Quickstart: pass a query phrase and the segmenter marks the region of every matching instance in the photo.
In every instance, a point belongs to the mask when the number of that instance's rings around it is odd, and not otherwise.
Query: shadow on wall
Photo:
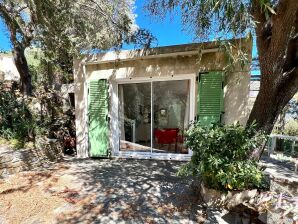
[[[16,67],[14,63],[13,57],[9,55],[0,55],[0,81],[8,80],[12,80],[16,81],[19,80],[19,74]]]
[[[251,109],[249,106],[249,98],[250,78],[247,73],[238,72],[233,73],[226,74],[225,82],[224,105],[225,110],[224,119],[225,124],[231,124],[235,122],[235,121],[239,121],[241,124],[245,125],[249,114]]]
[[[85,112],[86,107],[87,109],[87,98],[85,98],[85,77],[84,64],[79,61],[80,60],[75,60],[74,63],[74,77],[75,81],[74,85],[75,99],[75,113],[76,121],[75,119],[76,127],[76,135],[77,155],[80,157],[87,157],[88,153],[86,149],[85,150],[86,141],[87,135],[86,137],[87,129],[87,118]]]
[[[205,53],[200,61],[198,55],[176,56],[164,58],[157,58],[143,59],[128,61],[120,61],[110,62],[102,64],[94,64],[88,65],[87,70],[87,77],[108,77],[113,80],[114,79],[119,79],[143,77],[159,77],[166,76],[168,77],[178,75],[192,74],[196,74],[200,72],[222,70],[226,64],[224,54],[223,52],[219,52],[215,53]]]
[[[132,79],[140,77],[147,77],[149,81],[151,77],[161,77],[166,76],[175,78],[176,75],[197,74],[200,72],[215,71],[222,70],[228,64],[224,52],[204,53],[200,61],[198,55],[176,56],[157,58],[155,56],[169,53],[182,52],[189,50],[198,50],[199,45],[195,44],[194,45],[165,47],[146,50],[129,51],[109,52],[97,55],[87,55],[81,60],[75,62],[74,71],[75,69],[76,116],[78,155],[86,156],[86,152],[85,148],[87,128],[87,119],[86,112],[87,104],[85,84],[87,79],[107,79],[111,80]],[[225,101],[225,113],[224,117],[227,124],[238,120],[245,125],[248,111],[247,111],[249,92],[249,81],[248,68],[243,72],[237,72],[229,75],[226,82]],[[208,43],[206,49],[210,49],[216,45]],[[121,61],[121,59],[130,58],[138,57],[132,60]],[[141,58],[149,55],[151,58]],[[101,61],[105,61],[105,63],[97,64]],[[112,128],[116,128],[114,123]],[[94,64],[85,64],[85,62]],[[114,88],[116,92],[116,87],[112,87]]]

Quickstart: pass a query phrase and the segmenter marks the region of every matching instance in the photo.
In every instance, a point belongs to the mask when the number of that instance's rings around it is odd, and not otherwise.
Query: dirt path
[[[50,170],[39,172],[24,172],[11,176],[4,180],[0,180],[0,223],[78,223],[197,223],[201,217],[196,214],[200,209],[200,204],[189,189],[189,179],[177,177],[175,174],[181,163],[165,161],[135,160],[80,160],[72,159],[58,164]]]

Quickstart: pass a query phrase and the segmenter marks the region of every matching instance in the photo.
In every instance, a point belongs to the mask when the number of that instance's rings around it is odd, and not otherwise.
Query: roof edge
[[[232,39],[220,41],[215,41],[199,43],[195,43],[176,45],[164,46],[146,49],[128,50],[111,51],[104,53],[89,55],[82,55],[81,61],[85,64],[98,64],[109,63],[119,61],[126,61],[144,59],[150,58],[171,57],[182,55],[182,56],[193,55],[197,54],[199,51],[199,49],[203,50],[203,53],[214,52],[218,51],[220,46],[222,42],[227,41],[233,44],[243,44],[243,47],[251,49],[251,40],[247,38],[241,38],[237,39]]]

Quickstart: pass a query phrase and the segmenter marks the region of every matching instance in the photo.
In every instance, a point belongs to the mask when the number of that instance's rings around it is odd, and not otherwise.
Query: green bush
[[[254,126],[244,127],[238,124],[227,126],[216,124],[209,126],[202,126],[198,123],[194,123],[187,132],[186,137],[186,141],[187,147],[193,150],[193,155],[190,162],[179,170],[178,175],[192,175],[199,176],[203,182],[207,187],[219,190],[238,190],[249,189],[262,186],[262,174],[256,162],[249,159],[249,154],[265,140],[265,136],[256,132]]]
[[[23,97],[22,97],[15,91],[3,91],[2,84],[0,84],[0,136],[3,138],[13,140],[15,145],[19,148],[23,146],[25,142],[28,138],[32,137],[36,124],[34,119]]]
[[[59,94],[59,92],[51,89],[45,89],[44,87],[36,88],[34,91],[35,96],[29,97],[23,96],[16,87],[10,86],[8,89],[6,84],[0,82],[0,138],[7,140],[5,144],[9,144],[15,148],[23,148],[32,142],[34,146],[36,138],[42,137],[51,138],[56,138],[62,140],[66,136],[75,137],[74,109],[70,108],[67,112],[63,112],[62,108],[63,104],[62,98]]]
[[[284,133],[287,135],[294,136],[298,136],[298,120],[292,119],[291,119],[285,124],[285,128]]]

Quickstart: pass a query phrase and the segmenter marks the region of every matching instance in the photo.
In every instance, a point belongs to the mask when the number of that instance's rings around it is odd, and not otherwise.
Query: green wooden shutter
[[[104,157],[108,155],[109,141],[108,134],[109,136],[108,112],[108,91],[107,80],[93,80],[89,82],[88,97],[88,112],[89,128],[88,132],[89,140],[89,151],[91,157]]]
[[[203,125],[208,125],[214,123],[221,122],[221,115],[223,112],[223,72],[210,72],[208,73],[203,73],[199,75],[199,85],[198,92],[199,96],[197,97],[198,101],[198,118],[199,122]]]

